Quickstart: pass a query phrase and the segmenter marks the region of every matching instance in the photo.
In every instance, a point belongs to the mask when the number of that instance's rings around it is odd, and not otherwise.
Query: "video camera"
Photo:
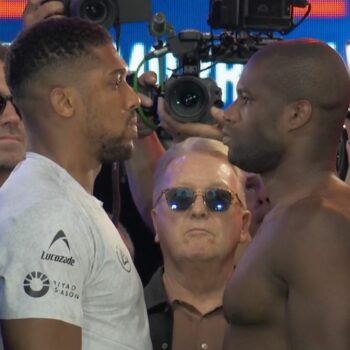
[[[60,0],[64,5],[66,16],[75,16],[103,26],[108,29],[114,25],[122,23],[145,21],[149,21],[151,17],[151,0]]]
[[[209,123],[213,122],[209,112],[211,105],[222,107],[221,90],[213,80],[208,78],[203,79],[199,77],[201,62],[211,62],[212,66],[219,62],[244,64],[257,50],[268,44],[282,39],[281,35],[287,34],[300,24],[307,17],[311,10],[310,2],[303,0],[210,0],[208,24],[211,28],[211,33],[201,33],[195,30],[185,30],[176,34],[170,24],[166,23],[165,16],[159,13],[154,16],[150,26],[150,33],[158,38],[165,33],[167,38],[164,44],[159,40],[155,48],[144,60],[160,57],[170,51],[178,60],[178,66],[173,72],[172,76],[164,82],[164,99],[170,115],[180,122],[196,122]],[[298,7],[303,8],[307,7],[305,14],[296,24],[294,20],[294,10]],[[220,34],[214,34],[214,29],[224,29]],[[281,36],[274,36],[277,31]]]

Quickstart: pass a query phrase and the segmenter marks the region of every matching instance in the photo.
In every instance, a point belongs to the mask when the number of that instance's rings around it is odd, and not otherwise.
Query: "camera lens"
[[[166,87],[165,98],[170,113],[180,121],[189,122],[193,122],[198,121],[203,113],[207,108],[208,102],[208,94],[206,88],[197,77],[182,77],[175,80]]]
[[[115,21],[117,17],[117,6],[115,0],[70,0],[70,12],[72,16],[76,16],[86,20],[94,23],[99,24],[107,28],[111,27]]]
[[[197,105],[200,98],[198,92],[192,91],[181,91],[179,96],[176,98],[176,102],[177,104],[186,108],[193,107]]]
[[[85,7],[83,10],[85,14],[87,19],[92,22],[98,22],[104,21],[107,15],[107,11],[106,4],[103,2],[99,2],[91,0],[85,3]]]

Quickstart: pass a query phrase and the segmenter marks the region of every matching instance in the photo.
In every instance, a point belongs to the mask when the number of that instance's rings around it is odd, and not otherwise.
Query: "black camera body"
[[[213,29],[221,28],[229,30],[262,31],[288,32],[293,25],[293,7],[306,7],[309,1],[303,0],[212,0],[208,22]]]
[[[169,112],[173,118],[181,122],[199,122],[208,124],[213,123],[213,119],[210,114],[210,108],[214,105],[218,107],[222,107],[223,103],[221,99],[222,95],[221,89],[217,85],[215,81],[209,78],[200,78],[200,64],[203,54],[206,54],[208,44],[203,34],[195,30],[185,30],[176,35],[174,33],[168,37],[168,47],[170,52],[172,52],[179,62],[179,67],[165,83],[164,88],[164,95],[165,103]]]
[[[64,5],[65,11],[65,15],[70,16],[78,17],[103,26],[108,29],[115,24],[143,21],[149,21],[151,17],[151,0],[60,0]]]
[[[173,118],[183,123],[190,122],[199,122],[209,124],[213,123],[213,119],[210,114],[210,110],[211,106],[222,107],[223,104],[221,99],[222,95],[221,89],[217,85],[215,81],[209,78],[200,78],[196,75],[187,75],[183,76],[175,75],[166,81],[165,86],[164,99],[169,112]]]
[[[159,13],[154,16],[150,26],[152,35],[158,37],[164,33],[168,34],[166,45],[162,46],[163,42],[158,40],[159,45],[153,53],[149,54],[148,58],[158,57],[170,51],[178,60],[178,66],[174,71],[172,76],[165,83],[163,92],[167,108],[173,118],[181,122],[198,122],[209,123],[213,122],[210,112],[210,106],[222,107],[221,90],[213,80],[208,78],[203,79],[199,78],[201,62],[210,62],[214,65],[219,62],[244,64],[257,51],[264,46],[282,39],[281,36],[275,36],[275,32],[285,34],[291,31],[305,19],[311,10],[311,4],[306,0],[210,0],[210,8],[208,22],[211,29],[225,29],[218,35],[214,34],[213,30],[209,33],[201,33],[195,30],[185,30],[176,35],[170,24],[166,23],[165,16]],[[296,24],[293,17],[295,7],[305,7],[309,7],[302,17]]]

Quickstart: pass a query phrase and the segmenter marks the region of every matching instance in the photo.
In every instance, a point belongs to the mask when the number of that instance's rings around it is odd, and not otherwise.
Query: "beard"
[[[228,156],[229,162],[245,171],[260,174],[268,173],[276,169],[281,163],[285,153],[285,147],[282,143],[272,140],[267,139],[261,135],[255,135],[251,140],[257,140],[259,141],[249,143],[247,142],[248,138],[241,142],[239,137],[234,139],[232,138],[228,145],[229,149]]]
[[[129,159],[131,157],[133,149],[133,145],[132,141],[125,141],[125,137],[120,136],[116,138],[106,140],[102,143],[99,151],[98,158],[101,163],[110,164],[116,161],[121,161]]]

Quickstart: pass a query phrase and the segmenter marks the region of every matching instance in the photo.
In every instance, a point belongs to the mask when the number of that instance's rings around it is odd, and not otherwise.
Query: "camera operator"
[[[132,158],[126,162],[130,187],[134,201],[143,219],[149,227],[152,227],[150,212],[152,207],[152,199],[153,177],[154,170],[159,159],[165,151],[165,150],[155,131],[148,136],[135,140],[135,151]],[[162,98],[158,99],[158,113],[160,120],[160,124],[172,137],[174,142],[178,142],[193,136],[222,140],[222,128],[217,124],[189,123],[182,123],[175,120],[167,111]],[[246,173],[246,193],[248,209],[252,212],[252,221],[250,235],[254,236],[264,216],[270,208],[269,200],[260,176],[252,173]]]

